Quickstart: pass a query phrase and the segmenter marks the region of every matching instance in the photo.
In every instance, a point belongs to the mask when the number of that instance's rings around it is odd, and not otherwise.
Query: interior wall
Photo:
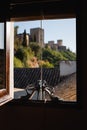
[[[78,3],[78,5],[82,5],[79,7],[77,6],[78,9],[80,9],[78,13],[79,18],[78,16],[77,20],[78,24],[77,27],[79,31],[77,34],[77,39],[79,46],[79,47],[77,50],[79,59],[76,60],[78,60],[77,64],[78,70],[78,75],[76,76],[80,77],[76,80],[78,80],[78,87],[80,87],[80,89],[79,96],[82,103],[82,107],[80,108],[54,108],[48,107],[50,108],[44,107],[31,107],[27,106],[11,105],[4,105],[1,107],[0,108],[0,129],[3,130],[14,130],[12,129],[19,130],[24,130],[28,129],[33,130],[71,130],[82,130],[87,129],[86,117],[87,113],[87,105],[86,101],[87,95],[87,73],[87,66],[86,55],[87,50],[85,46],[86,46],[87,39],[86,37],[87,33],[86,27],[87,23],[86,14],[87,11],[85,1],[83,5],[83,0],[82,3]]]
[[[9,107],[4,106],[1,110],[3,112],[0,112],[0,117],[3,117],[0,120],[1,124],[0,125],[0,129],[2,128],[3,130],[5,129],[12,130],[10,129],[21,130],[27,129],[36,130],[51,130],[49,129],[56,130],[66,130],[64,129],[71,130],[84,129],[84,125],[85,127],[83,120],[84,119],[83,110],[67,109],[63,110],[65,109],[48,108],[44,108],[36,107],[37,108],[32,107],[28,107],[22,106],[23,107],[17,106],[7,106]],[[4,113],[4,117],[3,115]]]

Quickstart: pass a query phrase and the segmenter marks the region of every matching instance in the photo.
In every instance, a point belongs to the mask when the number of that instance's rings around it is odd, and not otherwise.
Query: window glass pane
[[[77,101],[76,96],[77,98],[76,91],[76,19],[74,18],[72,19],[62,19],[46,20],[42,20],[22,22],[15,22],[15,30],[14,41],[15,39],[14,46],[14,86],[15,84],[14,95],[15,99],[20,98],[27,98],[31,100],[42,100],[47,101],[45,100],[51,101],[51,100],[72,101]]]
[[[4,49],[4,23],[0,23],[0,49]]]
[[[5,87],[5,56],[4,43],[4,23],[0,23],[0,89],[6,88]]]

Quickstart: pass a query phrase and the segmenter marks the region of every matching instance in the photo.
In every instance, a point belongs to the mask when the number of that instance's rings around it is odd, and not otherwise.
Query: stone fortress
[[[42,47],[48,46],[49,48],[61,51],[61,50],[66,51],[66,46],[63,45],[63,40],[60,39],[59,41],[58,39],[56,44],[54,41],[48,41],[48,43],[45,43],[44,40],[44,29],[37,27],[39,28],[31,28],[30,30],[30,34],[25,32],[27,31],[25,29],[24,32],[19,34],[18,33],[18,28],[15,28],[15,37],[22,41],[23,41],[24,33],[26,34],[26,45],[24,46],[29,46],[30,41],[31,42],[34,42],[38,44],[38,45],[42,45]]]

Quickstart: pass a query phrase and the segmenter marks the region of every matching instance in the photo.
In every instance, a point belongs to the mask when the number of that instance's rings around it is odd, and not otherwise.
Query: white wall
[[[76,61],[61,61],[60,64],[60,76],[65,76],[76,72]]]

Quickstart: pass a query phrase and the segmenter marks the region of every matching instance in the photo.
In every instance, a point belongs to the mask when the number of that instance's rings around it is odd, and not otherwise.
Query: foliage
[[[43,60],[39,62],[39,66],[41,67],[42,66],[44,68],[54,68],[54,65],[52,64],[48,61],[45,61]]]
[[[68,59],[66,60],[72,60],[70,61],[76,60],[76,54],[72,52],[67,50],[68,51],[61,51],[61,54],[66,58]]]
[[[38,45],[39,44],[35,42],[31,42],[30,45],[31,50],[33,51],[36,57],[40,57],[41,49],[42,48]]]
[[[15,56],[23,62],[25,67],[30,67],[28,65],[28,61],[31,60],[34,55],[34,54],[31,50],[31,48],[27,47],[20,46],[20,47],[17,51],[15,55]]]
[[[14,67],[20,68],[24,67],[24,66],[21,60],[16,57],[14,57]]]
[[[23,40],[22,44],[25,48],[27,46],[27,42],[26,35],[26,30],[24,30],[23,36]]]
[[[20,46],[22,45],[22,41],[18,38],[16,38],[14,42],[14,49],[17,51]]]
[[[59,63],[60,60],[68,60],[64,57],[63,56],[60,52],[47,48],[49,49],[43,49],[43,60],[45,60],[49,61],[49,63],[53,64],[54,67],[57,67]]]

